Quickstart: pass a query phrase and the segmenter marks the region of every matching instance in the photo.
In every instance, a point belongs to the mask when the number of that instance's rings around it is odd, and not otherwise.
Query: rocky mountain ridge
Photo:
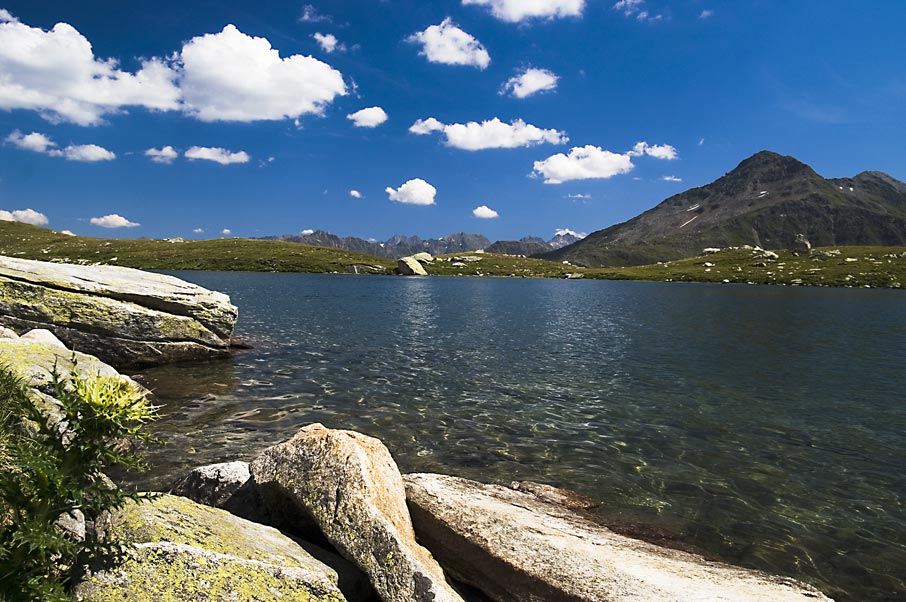
[[[572,245],[544,254],[542,258],[597,267],[604,267],[648,264],[697,255],[703,248],[755,245],[768,249],[793,248],[797,236],[802,233],[814,246],[851,245],[906,245],[906,185],[882,172],[867,171],[851,178],[825,179],[808,166],[794,158],[763,150],[741,162],[736,168],[710,184],[672,196],[655,207],[628,221],[593,233]]]

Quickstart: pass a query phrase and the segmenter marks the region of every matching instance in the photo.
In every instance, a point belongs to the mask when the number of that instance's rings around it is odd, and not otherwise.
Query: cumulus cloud
[[[47,153],[57,146],[51,139],[43,134],[35,132],[25,135],[18,130],[14,130],[5,140],[18,148],[40,153]]]
[[[109,214],[102,217],[94,217],[90,219],[90,223],[93,225],[105,228],[130,228],[139,226],[141,224],[130,221],[124,217],[117,214]]]
[[[361,192],[357,190],[353,189],[349,191],[349,195],[354,198],[359,199],[363,198],[363,196]]]
[[[232,231],[230,229],[226,228],[224,228],[221,232],[222,235],[227,236],[231,235],[232,233]]]
[[[674,160],[678,158],[678,154],[676,149],[669,145],[650,145],[646,142],[639,142],[634,145],[633,149],[628,152],[629,155],[636,157],[646,155],[661,159],[670,160]]]
[[[462,5],[479,5],[489,7],[494,16],[503,21],[514,23],[536,18],[551,19],[558,17],[576,17],[581,16],[586,0],[462,0]]]
[[[0,221],[12,221],[25,223],[37,226],[42,226],[48,224],[48,218],[44,214],[30,208],[26,209],[9,211],[5,210],[0,210]]]
[[[576,147],[570,150],[569,154],[558,153],[542,161],[535,161],[534,166],[534,173],[545,178],[544,182],[548,184],[559,184],[565,181],[598,178],[605,179],[631,171],[634,167],[629,154],[619,154],[608,151],[595,146],[588,145],[583,147]]]
[[[542,129],[518,119],[509,124],[503,122],[498,118],[481,122],[469,122],[465,124],[445,124],[432,117],[427,119],[419,119],[408,129],[412,134],[425,135],[440,131],[446,138],[446,145],[471,151],[495,148],[506,148],[529,147],[546,143],[559,144],[569,142],[565,133],[552,129]]]
[[[10,13],[5,9],[0,9],[0,23],[13,22],[13,23],[18,22],[18,19],[16,18]]]
[[[682,182],[682,178],[672,175],[662,176],[661,180],[667,182]]]
[[[183,46],[181,57],[182,76],[180,81],[185,111],[203,121],[236,121],[245,122],[294,118],[310,113],[321,114],[325,105],[348,92],[341,73],[330,66],[310,56],[294,55],[282,59],[266,38],[248,36],[232,25],[228,25],[219,33],[195,37]]]
[[[140,69],[133,73],[120,69],[117,59],[95,57],[90,42],[70,24],[59,23],[47,31],[20,23],[7,14],[0,23],[0,109],[25,109],[37,111],[51,122],[70,122],[87,126],[102,123],[106,115],[119,113],[131,106],[163,111],[178,110],[203,121],[241,121],[295,119],[304,114],[321,114],[326,105],[347,92],[342,73],[311,56],[295,55],[282,58],[266,38],[248,36],[229,24],[221,32],[194,37],[169,57],[142,60]]]
[[[194,146],[184,152],[184,156],[191,160],[206,160],[216,162],[222,165],[237,164],[246,163],[250,161],[250,156],[244,151],[232,152],[220,147],[204,147]]]
[[[700,13],[699,18],[700,19],[707,19],[715,15],[714,10],[709,9],[705,9]]]
[[[202,228],[195,228],[194,230],[193,228],[193,233],[198,234],[204,233],[204,229]]]
[[[76,236],[72,231],[68,230],[63,230],[58,233],[68,236]]]
[[[475,38],[461,29],[448,16],[441,24],[429,26],[426,30],[412,34],[406,40],[423,45],[419,53],[427,58],[428,62],[456,65],[474,66],[483,70],[491,63],[490,55],[482,44]]]
[[[332,53],[335,51],[345,52],[346,46],[338,41],[338,39],[332,34],[322,34],[317,32],[311,35],[326,53]]]
[[[472,212],[475,217],[481,219],[491,219],[496,218],[499,216],[498,212],[490,208],[485,205],[482,205],[475,208]]]
[[[585,194],[580,193],[576,194],[568,194],[563,197],[565,198],[577,200],[590,200],[593,196],[590,194]]]
[[[546,69],[526,68],[519,74],[511,78],[504,83],[500,92],[502,94],[510,94],[517,98],[525,98],[537,93],[556,89],[559,78],[556,74]]]
[[[376,106],[362,109],[354,113],[348,114],[347,117],[349,120],[353,121],[356,127],[360,127],[373,128],[384,123],[388,120],[388,114],[380,107]]]
[[[312,229],[306,229],[301,231],[301,235],[305,236],[312,235],[315,231]]]
[[[173,110],[179,108],[180,93],[175,81],[178,75],[166,62],[155,58],[142,61],[140,69],[134,73],[120,70],[116,60],[95,57],[90,42],[70,24],[58,23],[49,31],[22,24],[5,11],[0,17],[0,101],[0,109],[33,109],[52,122],[71,122],[81,125],[94,125],[102,122],[105,115],[120,112],[125,106],[139,106],[154,110]]]
[[[178,156],[178,154],[172,146],[165,146],[159,149],[153,148],[147,149],[144,154],[149,157],[154,162],[164,164],[171,164]]]
[[[606,179],[627,173],[635,168],[631,158],[647,155],[661,159],[676,159],[678,155],[674,147],[667,145],[649,145],[645,142],[639,142],[629,151],[619,154],[590,145],[572,148],[568,154],[558,153],[542,161],[535,161],[532,175],[544,177],[544,184],[559,184],[567,181],[585,179]]]
[[[388,186],[385,191],[391,200],[405,204],[424,205],[431,205],[435,204],[436,188],[424,180],[419,178],[415,178],[408,181],[396,189]]]
[[[70,145],[61,150],[51,150],[46,153],[52,156],[61,156],[70,161],[91,162],[110,161],[116,158],[115,153],[95,144],[86,144],[84,145]]]

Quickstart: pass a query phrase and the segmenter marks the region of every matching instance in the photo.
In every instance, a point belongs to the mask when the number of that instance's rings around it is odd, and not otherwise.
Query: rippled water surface
[[[301,425],[316,421],[381,437],[404,470],[446,472],[485,481],[535,480],[575,489],[603,500],[602,517],[610,522],[647,525],[727,560],[811,581],[839,600],[905,600],[906,588],[906,295],[897,291],[510,279],[373,277],[186,272],[177,276],[229,294],[241,310],[237,333],[255,346],[228,361],[153,369],[142,375],[164,404],[167,417],[155,426],[167,443],[150,454],[155,469],[141,485],[161,486],[194,465],[250,457],[266,446],[290,438]]]

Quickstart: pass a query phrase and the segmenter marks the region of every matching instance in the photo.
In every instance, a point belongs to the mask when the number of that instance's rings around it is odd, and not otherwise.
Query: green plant
[[[152,440],[142,427],[157,416],[157,409],[140,389],[131,383],[117,378],[78,374],[74,365],[68,377],[63,378],[55,367],[52,373],[53,399],[38,395],[10,370],[0,365],[0,600],[69,600],[68,589],[88,564],[116,550],[111,542],[101,542],[90,529],[81,542],[55,525],[61,516],[74,511],[80,511],[90,524],[106,511],[114,510],[146,495],[126,492],[112,485],[103,472],[115,466],[131,469],[144,469],[144,463],[131,443]]]

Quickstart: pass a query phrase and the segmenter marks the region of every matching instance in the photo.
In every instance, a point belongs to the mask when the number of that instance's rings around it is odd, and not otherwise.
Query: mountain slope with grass
[[[885,246],[906,244],[906,184],[880,172],[864,172],[852,178],[825,179],[808,166],[792,157],[764,150],[743,161],[732,171],[710,184],[670,197],[652,209],[628,221],[593,233],[584,239],[561,249],[542,255],[547,259],[601,267],[649,264],[698,255],[704,248],[750,245],[771,249],[791,248],[798,234],[804,234],[815,246]]]

